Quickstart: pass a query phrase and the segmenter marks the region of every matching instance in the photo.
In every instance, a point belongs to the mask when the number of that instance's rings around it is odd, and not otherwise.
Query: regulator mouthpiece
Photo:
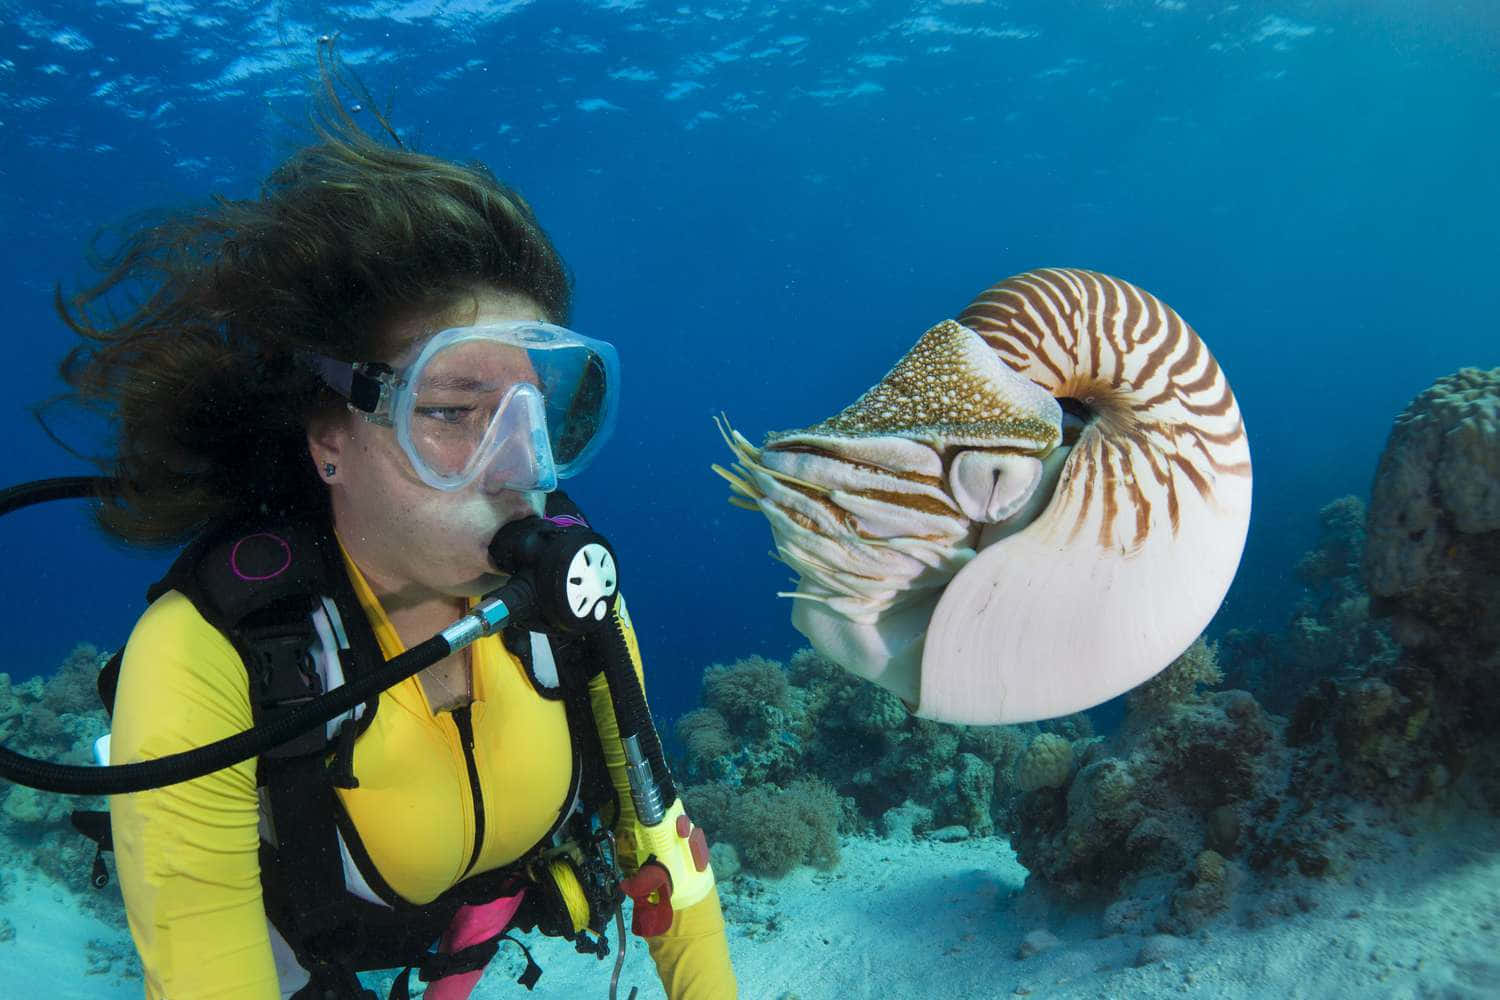
[[[577,633],[592,630],[612,618],[619,589],[617,568],[613,551],[606,540],[576,516],[543,517],[533,516],[507,524],[498,531],[489,545],[489,554],[498,570],[529,580],[535,592],[535,604],[526,619],[553,633]]]

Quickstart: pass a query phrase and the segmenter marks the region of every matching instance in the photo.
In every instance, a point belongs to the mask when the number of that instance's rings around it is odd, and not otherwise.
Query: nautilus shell
[[[714,468],[730,482],[738,504],[760,510],[769,520],[779,557],[798,574],[792,622],[824,657],[900,696],[918,716],[957,723],[1000,724],[1054,717],[1091,707],[1134,687],[1164,668],[1202,632],[1230,586],[1242,552],[1250,514],[1251,464],[1243,420],[1224,374],[1197,334],[1167,305],[1125,281],[1078,269],[1043,269],[1019,274],[986,290],[956,318],[930,328],[887,376],[839,414],[806,429],[770,434],[759,448],[724,423],[720,426],[737,460],[732,469]]]

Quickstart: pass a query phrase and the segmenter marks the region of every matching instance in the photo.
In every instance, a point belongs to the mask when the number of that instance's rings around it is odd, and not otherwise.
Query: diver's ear
[[[309,453],[318,471],[320,478],[329,479],[335,474],[328,469],[336,469],[340,463],[343,453],[349,446],[348,414],[341,411],[314,413],[307,421],[307,437]]]

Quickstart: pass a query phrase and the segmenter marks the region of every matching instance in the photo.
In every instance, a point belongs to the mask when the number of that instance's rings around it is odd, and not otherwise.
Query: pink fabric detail
[[[440,943],[442,953],[451,953],[499,934],[509,925],[524,896],[524,890],[513,896],[503,897],[481,905],[460,907]],[[426,988],[425,1000],[467,1000],[482,974],[482,969],[473,972],[453,974],[434,981]]]

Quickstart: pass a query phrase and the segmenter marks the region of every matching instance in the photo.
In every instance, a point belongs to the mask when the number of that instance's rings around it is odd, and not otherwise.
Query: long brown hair
[[[148,545],[178,544],[216,518],[261,512],[285,515],[321,510],[327,499],[307,451],[306,421],[330,400],[316,378],[293,361],[300,349],[351,361],[378,358],[380,331],[396,317],[440,311],[477,286],[526,295],[554,322],[566,323],[572,294],[569,272],[524,200],[478,163],[461,165],[407,150],[379,114],[391,143],[377,141],[362,130],[338,96],[342,73],[325,40],[318,52],[323,87],[314,120],[320,141],[294,154],[265,180],[257,199],[216,198],[205,208],[173,214],[132,231],[103,263],[100,283],[65,297],[59,286],[55,304],[64,322],[82,338],[60,365],[71,391],[64,399],[104,413],[114,422],[113,452],[97,460],[120,486],[98,509],[103,529],[126,542]],[[119,316],[111,306],[132,293],[137,296]]]

